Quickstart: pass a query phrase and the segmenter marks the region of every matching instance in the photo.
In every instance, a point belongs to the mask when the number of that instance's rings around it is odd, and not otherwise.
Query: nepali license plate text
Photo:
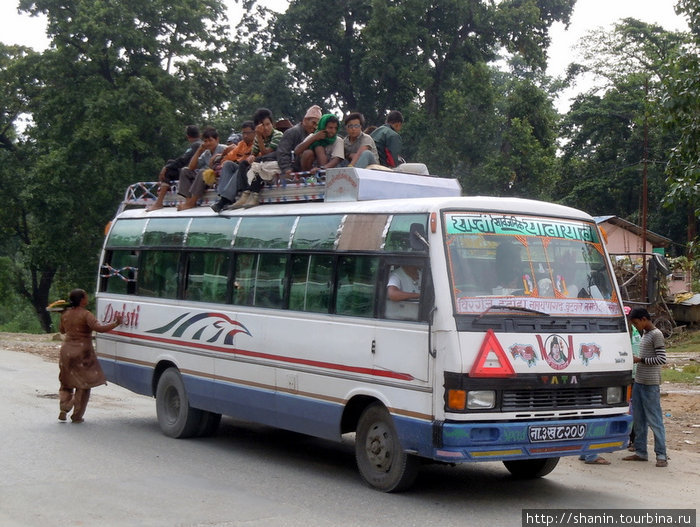
[[[567,425],[537,426],[529,426],[528,430],[530,442],[562,441],[569,440],[579,440],[584,438],[586,433],[586,424],[569,424]]]

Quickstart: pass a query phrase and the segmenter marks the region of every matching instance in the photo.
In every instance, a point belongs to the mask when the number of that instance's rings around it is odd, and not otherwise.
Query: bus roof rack
[[[372,168],[360,169],[352,167],[334,168],[314,174],[307,172],[292,173],[293,178],[266,185],[260,192],[260,203],[278,203],[316,201],[359,201],[384,199],[461,196],[461,188],[457,180],[426,175],[428,170],[422,163],[403,164],[394,170],[372,165]],[[156,200],[158,189],[158,182],[140,182],[129,185],[119,209],[118,213],[128,209],[148,207]],[[177,183],[173,183],[164,201],[164,206],[174,206],[184,201],[183,197],[177,194]],[[219,199],[214,189],[208,189],[200,201],[199,205],[211,205]]]

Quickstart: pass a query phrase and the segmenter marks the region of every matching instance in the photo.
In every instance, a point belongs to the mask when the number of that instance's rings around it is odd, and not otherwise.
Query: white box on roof
[[[325,201],[331,202],[405,198],[436,197],[453,197],[461,195],[461,189],[456,179],[451,179],[402,173],[391,171],[362,169],[346,167],[347,168],[334,168],[326,170],[325,195]]]

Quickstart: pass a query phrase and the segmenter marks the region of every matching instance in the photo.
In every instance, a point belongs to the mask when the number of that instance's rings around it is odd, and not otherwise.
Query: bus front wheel
[[[550,473],[555,468],[558,463],[560,458],[551,458],[524,460],[503,461],[504,464],[508,471],[515,477],[525,479],[529,479],[542,477]]]
[[[190,407],[183,380],[177,368],[169,368],[163,372],[158,382],[156,393],[156,406],[158,422],[163,433],[169,437],[178,438],[187,438],[197,434],[202,418],[202,411]]]
[[[376,403],[367,407],[360,416],[356,432],[355,449],[356,462],[359,471],[364,480],[372,487],[385,492],[397,492],[407,489],[414,482],[418,472],[418,458],[403,451],[392,419],[389,413],[383,405]]]

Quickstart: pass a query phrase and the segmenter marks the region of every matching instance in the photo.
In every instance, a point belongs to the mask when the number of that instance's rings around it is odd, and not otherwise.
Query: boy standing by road
[[[660,400],[661,366],[666,363],[666,354],[664,337],[660,330],[655,327],[651,321],[649,312],[643,308],[635,308],[629,314],[630,322],[642,335],[640,346],[640,357],[634,356],[634,362],[637,366],[634,381],[632,399],[634,403],[634,409],[633,413],[635,437],[634,442],[635,453],[622,459],[626,461],[648,461],[647,442],[647,429],[651,427],[654,437],[654,446],[657,467],[668,467],[665,440],[665,431]]]

